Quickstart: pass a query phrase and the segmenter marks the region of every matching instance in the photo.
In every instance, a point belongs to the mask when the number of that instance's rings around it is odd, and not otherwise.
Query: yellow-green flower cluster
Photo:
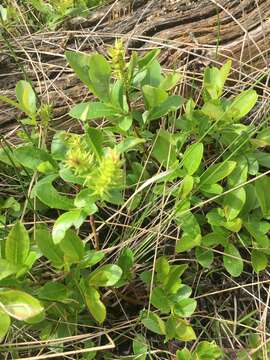
[[[72,134],[69,139],[68,144],[69,148],[67,152],[65,162],[66,166],[73,170],[75,175],[84,176],[88,176],[92,172],[94,163],[93,154],[91,154],[84,144],[82,139],[80,135]]]
[[[126,70],[125,53],[125,49],[123,43],[123,41],[119,39],[118,38],[115,42],[115,46],[114,47],[109,49],[108,52],[111,58],[112,66],[114,74],[117,79],[125,81],[126,79]]]
[[[108,149],[107,153],[102,158],[98,168],[89,176],[86,182],[86,185],[94,190],[95,194],[102,198],[109,193],[110,189],[119,187],[121,186],[123,177],[122,164],[119,153],[114,149]]]

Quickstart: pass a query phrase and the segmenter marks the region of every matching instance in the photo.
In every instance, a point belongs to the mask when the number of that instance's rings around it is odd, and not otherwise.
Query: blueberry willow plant
[[[141,57],[134,51],[127,62],[123,43],[118,40],[113,48],[109,49],[107,58],[99,54],[89,54],[67,51],[65,55],[70,66],[92,95],[92,100],[77,104],[70,109],[69,116],[80,122],[83,130],[82,135],[60,130],[55,132],[49,147],[37,138],[37,129],[48,132],[51,115],[49,106],[37,103],[36,95],[28,81],[20,81],[16,88],[17,101],[0,97],[28,116],[21,121],[27,131],[22,135],[23,143],[15,149],[5,146],[0,154],[1,161],[16,168],[24,182],[32,186],[31,178],[35,180],[30,197],[26,199],[23,216],[35,210],[46,215],[49,209],[55,212],[56,218],[50,230],[45,224],[26,229],[18,220],[2,243],[1,263],[4,270],[0,284],[3,288],[0,299],[3,322],[1,337],[5,335],[10,325],[10,317],[29,322],[39,331],[42,339],[65,336],[77,332],[72,324],[104,324],[108,309],[112,311],[108,297],[111,292],[121,293],[135,279],[144,284],[149,302],[138,314],[138,318],[145,328],[163,338],[165,343],[175,339],[186,342],[197,339],[191,320],[196,309],[196,302],[191,296],[193,290],[182,282],[183,273],[187,271],[187,266],[172,263],[169,256],[157,257],[153,271],[145,271],[136,276],[136,257],[130,248],[123,249],[115,264],[107,263],[103,244],[95,230],[95,220],[106,207],[126,209],[131,213],[139,207],[144,198],[156,204],[161,196],[167,195],[171,205],[167,212],[179,233],[175,249],[177,253],[190,253],[203,268],[213,268],[215,250],[223,253],[224,268],[233,276],[240,276],[243,270],[243,255],[250,253],[253,270],[259,272],[267,267],[270,250],[267,234],[269,230],[270,202],[267,190],[270,181],[264,170],[270,167],[270,155],[263,149],[270,144],[269,130],[263,120],[259,131],[254,125],[239,123],[254,107],[258,97],[255,89],[248,89],[230,98],[223,96],[224,85],[230,71],[231,63],[227,62],[219,69],[211,66],[205,70],[202,101],[197,104],[191,99],[185,99],[171,92],[181,80],[179,74],[173,73],[165,76],[157,59],[159,49],[152,50]],[[191,351],[186,347],[176,353],[178,359],[214,360],[223,356],[215,343],[203,341]],[[33,286],[27,274],[34,271],[33,265],[41,258],[47,259],[54,272],[63,274],[54,281],[46,281],[43,286]],[[145,359],[151,351],[150,344],[139,334],[133,341],[133,358]],[[15,297],[12,291],[18,291],[17,297],[29,312],[20,318],[10,311]],[[82,240],[80,235],[84,232],[89,219],[94,232]],[[65,319],[65,324],[53,325],[59,319]],[[95,237],[94,248],[87,240]],[[146,188],[151,184],[154,190],[149,193]],[[85,315],[87,310],[93,315],[91,319]],[[213,155],[220,154],[213,162]],[[104,293],[103,288],[111,289]],[[137,183],[142,182],[138,190]]]

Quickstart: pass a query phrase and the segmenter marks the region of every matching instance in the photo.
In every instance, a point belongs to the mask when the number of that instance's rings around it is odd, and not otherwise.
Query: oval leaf
[[[17,222],[11,230],[8,235],[5,246],[5,254],[6,260],[13,264],[17,265],[18,264],[24,264],[29,252],[30,241],[29,238],[28,233],[23,224],[19,222]]]
[[[88,281],[89,285],[96,286],[100,286],[104,287],[111,286],[115,285],[120,279],[122,275],[122,270],[119,266],[112,264],[107,264],[97,269],[89,275]]]
[[[242,273],[243,269],[243,261],[240,254],[238,250],[233,244],[229,244],[229,245],[225,247],[224,251],[226,255],[223,255],[223,260],[224,266],[231,276],[236,277],[237,277]]]
[[[18,320],[27,320],[36,316],[44,310],[42,306],[38,300],[30,295],[24,292],[16,290],[12,290],[0,289],[0,307],[9,315],[14,318]]]

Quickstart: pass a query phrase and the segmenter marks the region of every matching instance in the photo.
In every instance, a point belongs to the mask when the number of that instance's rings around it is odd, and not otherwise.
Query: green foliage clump
[[[268,193],[270,181],[264,169],[270,167],[270,157],[264,148],[270,145],[269,130],[263,122],[259,130],[252,125],[239,122],[252,110],[258,99],[256,91],[251,88],[229,98],[223,96],[225,82],[230,74],[231,62],[226,62],[221,68],[209,67],[204,72],[202,99],[197,103],[172,92],[182,79],[176,72],[165,75],[157,59],[160,50],[155,49],[140,57],[135,51],[127,62],[122,41],[117,41],[115,47],[109,50],[109,60],[99,54],[86,54],[70,51],[65,53],[67,61],[96,99],[77,104],[70,109],[69,116],[81,123],[81,135],[63,131],[55,131],[51,142],[37,141],[35,130],[49,131],[52,114],[49,105],[39,103],[30,83],[19,80],[16,89],[17,101],[1,96],[3,100],[18,108],[27,117],[20,121],[32,130],[32,134],[26,133],[22,144],[14,149],[6,146],[0,154],[0,161],[15,168],[29,188],[23,209],[14,199],[3,200],[1,209],[13,210],[9,218],[11,229],[2,241],[0,265],[1,269],[0,290],[0,337],[4,338],[10,328],[11,318],[31,324],[43,339],[67,336],[77,331],[73,324],[89,325],[113,324],[115,299],[131,299],[125,294],[131,285],[143,292],[143,304],[137,303],[134,328],[141,332],[141,324],[150,338],[163,339],[164,345],[176,340],[182,345],[176,354],[176,359],[213,360],[222,358],[222,352],[215,342],[202,340],[189,350],[189,342],[196,339],[196,303],[191,285],[194,273],[190,264],[181,263],[183,253],[197,265],[210,273],[217,267],[224,268],[233,277],[242,276],[246,263],[258,274],[268,266],[270,200]],[[131,247],[121,245],[125,239],[114,234],[113,240],[105,241],[99,231],[117,215],[131,217],[136,214],[134,228],[150,223],[152,216],[147,204],[163,214],[178,234],[172,249],[155,247],[157,232],[147,254],[151,256],[144,265],[146,240]],[[132,353],[128,358],[150,359],[151,345],[142,334],[135,334],[133,341]],[[27,275],[32,272],[41,277],[37,264],[45,258],[57,278],[46,281],[41,285]],[[27,230],[22,221],[25,216],[32,217],[34,210],[53,219],[51,226],[32,223]],[[96,219],[105,220],[100,229],[96,229]],[[166,197],[168,201],[160,211],[160,201]],[[123,248],[119,255],[107,256],[119,248]],[[16,305],[18,301],[23,305],[19,312]],[[107,221],[107,212],[112,213]]]

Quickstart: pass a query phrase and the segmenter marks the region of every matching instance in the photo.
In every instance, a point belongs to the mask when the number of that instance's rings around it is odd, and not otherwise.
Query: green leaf
[[[81,269],[90,267],[95,265],[101,261],[104,258],[105,254],[104,252],[100,251],[92,250],[88,250],[90,251],[86,251],[84,255],[82,260],[81,260],[79,265]]]
[[[89,212],[94,213],[98,210],[98,209],[95,204],[96,199],[97,201],[97,196],[95,195],[93,190],[88,188],[84,188],[77,194],[74,200],[74,205],[78,208],[85,208],[89,210]]]
[[[46,151],[30,145],[25,145],[27,146],[22,146],[15,149],[14,152],[14,157],[15,155],[17,161],[25,167],[33,170],[37,170],[38,166],[44,162],[49,162],[53,168],[54,166],[55,168],[55,163],[51,157]]]
[[[0,280],[1,280],[13,274],[18,273],[16,272],[20,269],[20,265],[19,267],[14,264],[9,262],[9,261],[0,258]]]
[[[89,89],[93,92],[92,83],[88,72],[89,68],[90,61],[91,55],[81,53],[73,51],[65,51],[65,56],[70,66],[72,67],[76,74],[83,83],[87,85]]]
[[[137,356],[133,359],[140,360],[145,360],[147,355],[148,347],[148,345],[145,338],[142,335],[138,334],[134,339],[132,344],[134,356],[135,355]]]
[[[121,253],[117,263],[120,268],[121,268],[123,272],[123,276],[126,276],[132,268],[134,264],[134,256],[133,251],[129,248],[124,248]]]
[[[179,316],[184,317],[190,317],[194,312],[197,306],[197,304],[196,300],[188,298],[187,299],[183,299],[178,302],[174,307],[174,313]]]
[[[181,286],[180,276],[182,275],[187,268],[187,266],[186,264],[183,264],[179,265],[172,265],[171,264],[170,269],[164,288],[167,291],[165,292],[171,293],[173,294],[177,292]]]
[[[253,249],[251,253],[251,260],[252,266],[255,272],[258,273],[266,268],[268,264],[268,259],[266,255],[262,251],[255,249]]]
[[[141,69],[147,66],[151,65],[151,64],[156,58],[160,52],[160,50],[161,49],[157,48],[146,53],[143,57],[138,60],[138,65],[140,69]]]
[[[157,281],[162,284],[165,284],[166,280],[167,282],[167,277],[169,274],[170,270],[170,266],[168,261],[166,257],[164,256],[157,258],[155,270],[156,271]]]
[[[102,130],[94,128],[87,127],[86,132],[86,138],[87,142],[91,148],[93,152],[99,160],[99,162],[104,154],[102,145],[103,143],[103,135]]]
[[[236,96],[231,105],[229,109],[230,113],[230,114],[235,121],[239,120],[249,113],[256,103],[258,98],[258,95],[255,90],[247,90],[242,92],[237,96]]]
[[[174,88],[181,78],[181,74],[176,73],[172,73],[165,77],[161,82],[159,88],[160,88],[166,91],[171,90],[173,88]]]
[[[202,160],[204,147],[202,143],[195,143],[188,147],[185,152],[183,156],[183,165],[189,175],[193,175],[199,167]]]
[[[112,264],[108,264],[98,268],[89,275],[88,281],[89,285],[93,286],[102,287],[106,287],[115,285],[120,279],[123,273],[121,268],[117,265]]]
[[[24,112],[30,116],[33,116],[36,112],[36,98],[35,93],[32,88],[30,84],[27,81],[21,80],[17,83],[16,88],[16,96],[19,103],[24,110]]]
[[[234,169],[236,165],[236,161],[224,161],[224,162],[211,165],[207,169],[202,175],[200,178],[200,184],[214,184],[228,176]]]
[[[145,139],[138,138],[136,137],[131,136],[127,137],[122,141],[118,144],[116,145],[116,149],[120,154],[125,153],[130,150],[133,150],[136,146],[140,144],[145,143]]]
[[[57,190],[52,186],[52,182],[56,179],[57,175],[49,175],[44,178],[38,181],[34,187],[32,191],[32,196],[37,196],[39,200],[49,207],[52,208],[57,209],[68,210],[74,207],[73,200],[72,200],[65,196],[59,194]]]
[[[168,114],[169,112],[178,110],[183,104],[184,102],[183,98],[181,96],[173,95],[174,96],[169,96],[162,104],[152,109],[147,115],[147,116],[146,120],[149,121],[153,120],[158,119]]]
[[[214,255],[212,250],[208,250],[203,248],[197,247],[195,250],[195,255],[198,262],[201,266],[205,268],[209,268],[211,265],[214,259]]]
[[[121,130],[126,132],[127,131],[131,128],[133,121],[133,119],[131,115],[127,115],[127,116],[122,117],[120,121],[118,122],[118,126]]]
[[[240,276],[243,270],[243,261],[239,252],[237,248],[232,244],[228,244],[224,249],[223,261],[225,269],[228,271],[231,276],[236,277]]]
[[[24,321],[36,316],[44,310],[42,306],[39,301],[30,295],[24,292],[18,290],[0,289],[0,306],[2,310],[12,317],[18,320],[22,320]]]
[[[247,157],[241,156],[236,159],[237,163],[236,167],[235,168],[232,173],[228,176],[228,183],[229,187],[232,187],[240,185],[246,182],[247,181],[248,169],[248,162],[246,158]]]
[[[69,264],[78,263],[82,260],[85,253],[84,248],[84,243],[76,233],[69,229],[65,232],[65,235],[59,244],[60,248],[64,254],[64,261]]]
[[[163,313],[169,313],[171,308],[170,306],[170,302],[168,300],[167,293],[161,288],[156,287],[156,288],[153,289],[151,296],[151,304],[158,309]]]
[[[66,302],[68,299],[68,291],[67,287],[63,284],[58,282],[47,282],[45,285],[38,290],[38,297],[43,300],[52,301]]]
[[[106,318],[106,308],[105,306],[100,299],[100,294],[96,288],[92,287],[87,287],[86,286],[84,295],[87,306],[90,312],[96,321],[100,324],[104,322]]]
[[[251,139],[251,143],[256,147],[265,147],[270,145],[270,132],[269,128],[262,129],[264,130],[259,131],[255,139]]]
[[[180,318],[174,315],[170,316],[166,322],[166,336],[167,340],[173,339],[175,338],[182,341],[189,341],[194,340],[196,339],[196,335],[193,329],[186,320]]]
[[[6,240],[5,247],[5,256],[6,260],[13,264],[18,265],[16,264],[20,265],[24,264],[29,252],[30,242],[29,238],[28,233],[23,224],[19,222],[17,222],[10,231]]]
[[[246,193],[244,188],[239,188],[227,194],[223,199],[223,203],[224,213],[228,221],[230,221],[234,219],[238,216],[244,205],[246,200]]]
[[[162,79],[163,78],[161,74],[162,70],[158,60],[154,59],[151,63],[147,65],[147,72],[146,74],[141,81],[141,85],[148,85],[152,86],[157,87],[159,86]]]
[[[163,103],[168,97],[168,95],[166,91],[159,88],[147,85],[144,85],[142,88],[142,92],[143,94],[146,107],[147,110],[152,109],[157,107]]]
[[[211,342],[203,341],[198,344],[194,353],[194,354],[198,360],[211,360],[220,359],[221,355],[222,355],[221,351],[214,341]]]
[[[177,241],[176,250],[179,253],[185,252],[190,250],[195,247],[201,244],[201,234],[196,234],[194,237],[194,234],[190,233],[184,233],[182,237]]]
[[[180,188],[181,198],[184,199],[189,195],[193,188],[194,182],[194,178],[191,176],[187,174],[183,179],[181,183],[181,184]]]
[[[76,105],[69,111],[69,115],[74,118],[83,121],[102,118],[106,118],[113,119],[117,116],[119,116],[119,112],[113,107],[111,105],[105,104],[101,102],[87,102],[85,103],[80,103]]]
[[[270,194],[269,190],[270,186],[270,179],[268,176],[264,176],[255,181],[255,189],[258,201],[261,209],[264,216],[270,216]]]
[[[205,69],[204,76],[204,82],[203,84],[204,88],[212,99],[218,99],[222,94],[224,85],[227,78],[229,74],[231,66],[231,60],[229,60],[219,69],[215,67],[208,67]]]
[[[226,246],[226,245],[228,242],[227,237],[217,232],[211,232],[213,233],[208,233],[208,234],[202,237],[202,245],[208,247],[214,247],[218,245],[221,245]]]
[[[4,312],[1,309],[0,311],[0,342],[2,342],[9,329],[11,321],[9,315]]]
[[[51,154],[54,160],[63,160],[65,157],[68,150],[68,148],[67,133],[64,131],[57,131],[54,135],[52,139],[51,146]]]
[[[141,313],[141,321],[144,326],[148,329],[153,332],[161,335],[165,335],[165,324],[163,320],[156,314],[150,311],[144,310]]]
[[[106,102],[110,102],[110,77],[112,72],[111,67],[109,63],[105,58],[105,57],[99,54],[92,54],[89,59],[89,68],[88,72],[90,80],[92,84],[92,89],[94,94],[102,100]]]
[[[173,140],[173,135],[167,131],[162,129],[161,128],[158,133],[153,145],[152,152],[152,156],[161,164],[166,167],[168,166],[168,167],[172,165],[177,161],[176,152],[176,147]]]
[[[60,246],[55,245],[49,232],[46,228],[37,228],[35,234],[36,241],[38,246],[42,253],[47,259],[51,261],[53,265],[57,268],[59,268],[63,266],[64,261],[63,259],[64,255],[59,247]]]
[[[176,360],[193,360],[192,356],[189,350],[185,348],[181,350],[177,350],[176,355]]]
[[[54,244],[59,244],[64,238],[67,230],[71,228],[73,226],[78,229],[81,226],[88,214],[81,209],[77,209],[65,213],[59,216],[55,222],[53,228],[52,232],[52,236]]]

